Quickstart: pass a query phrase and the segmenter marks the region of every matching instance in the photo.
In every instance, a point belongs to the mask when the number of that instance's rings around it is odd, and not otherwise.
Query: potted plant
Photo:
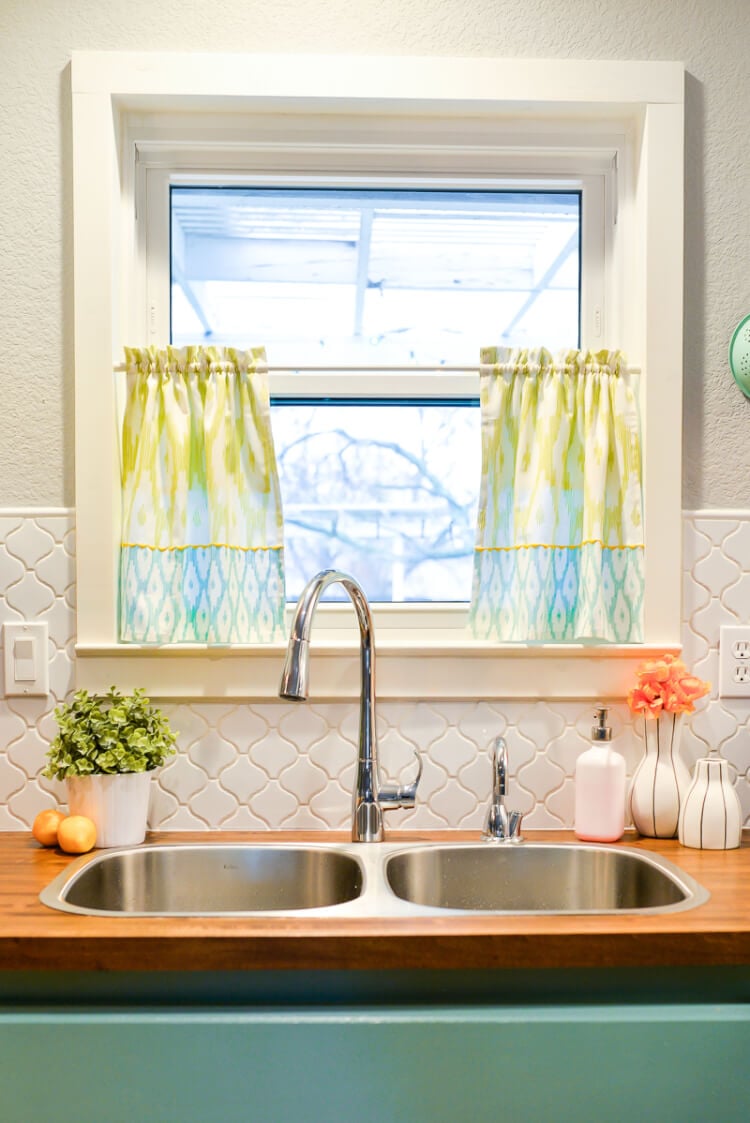
[[[70,812],[87,816],[96,824],[98,847],[133,846],[145,838],[151,774],[173,753],[176,739],[165,716],[150,703],[143,690],[137,688],[131,695],[123,695],[113,686],[105,695],[91,695],[85,690],[77,690],[71,701],[55,709],[58,732],[47,753],[48,763],[42,775],[66,782]]]

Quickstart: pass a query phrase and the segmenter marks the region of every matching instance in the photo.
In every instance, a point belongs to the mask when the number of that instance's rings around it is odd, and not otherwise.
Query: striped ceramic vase
[[[690,773],[679,753],[683,719],[683,714],[663,713],[654,718],[645,718],[645,753],[634,774],[629,793],[628,805],[632,822],[641,835],[659,838],[671,838],[677,835],[681,803],[690,787]]]
[[[682,805],[679,824],[679,841],[685,846],[701,849],[732,849],[740,846],[742,827],[742,815],[740,801],[730,778],[728,762],[717,755],[699,759],[696,764],[692,783]]]

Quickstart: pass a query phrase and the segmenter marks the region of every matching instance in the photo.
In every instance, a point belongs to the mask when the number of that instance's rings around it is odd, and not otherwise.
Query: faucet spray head
[[[283,668],[279,690],[279,696],[290,700],[301,701],[306,699],[308,691],[309,643],[307,639],[302,638],[297,635],[292,635],[289,644]]]

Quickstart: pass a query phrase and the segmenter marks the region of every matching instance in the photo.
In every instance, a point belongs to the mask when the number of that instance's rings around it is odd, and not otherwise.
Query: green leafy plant
[[[143,690],[137,689],[130,695],[123,695],[113,686],[105,695],[91,695],[85,690],[76,691],[71,701],[55,709],[58,732],[47,753],[48,763],[42,775],[60,780],[70,777],[99,774],[137,773],[156,769],[173,753],[176,739],[165,716],[150,703]]]

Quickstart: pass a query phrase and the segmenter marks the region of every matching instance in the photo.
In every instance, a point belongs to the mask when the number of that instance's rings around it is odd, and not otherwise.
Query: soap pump
[[[581,754],[576,763],[575,776],[575,833],[578,838],[588,841],[611,842],[620,839],[624,832],[626,769],[624,758],[611,747],[612,729],[607,723],[607,707],[599,706],[594,711],[595,724],[592,728],[592,746]]]

